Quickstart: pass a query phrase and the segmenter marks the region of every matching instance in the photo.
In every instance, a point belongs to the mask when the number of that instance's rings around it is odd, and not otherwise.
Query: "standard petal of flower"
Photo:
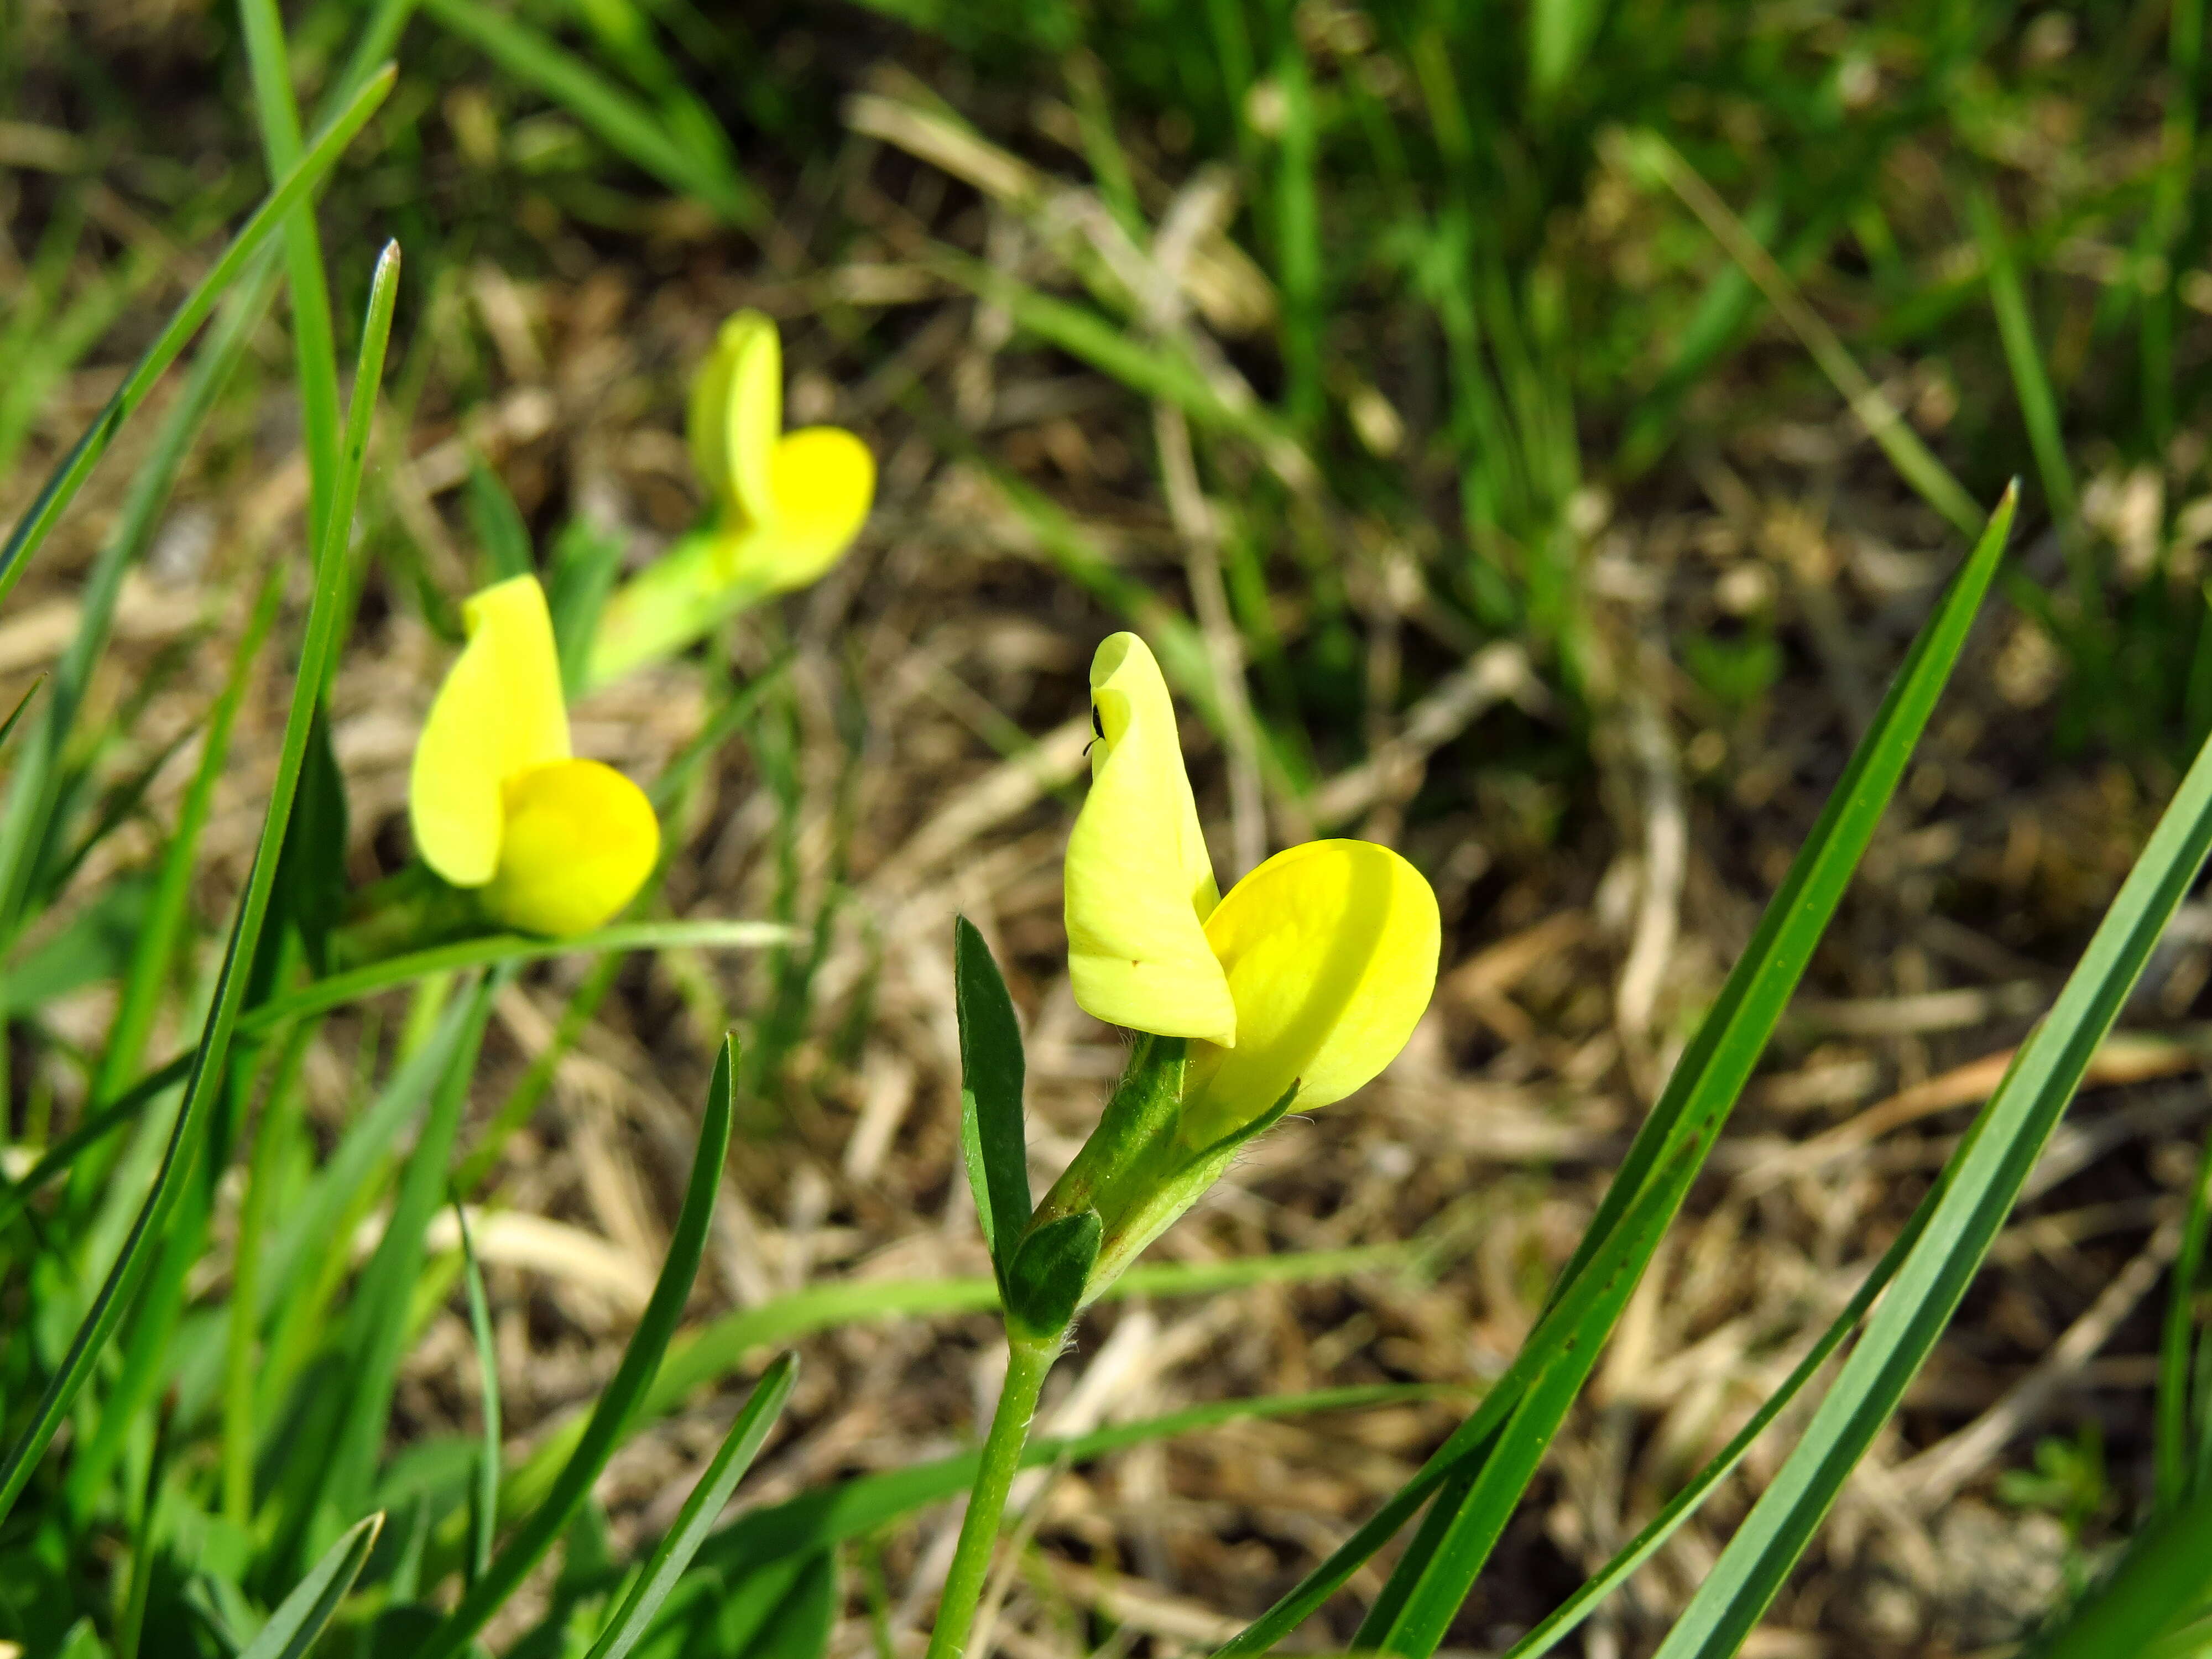
[[[722,340],[731,346],[731,374],[725,406],[726,471],[732,497],[749,526],[764,526],[778,509],[773,475],[773,458],[781,435],[782,394],[780,338],[774,323],[761,313],[748,311],[739,313],[723,325]]]
[[[1379,845],[1347,839],[1307,842],[1274,855],[1236,884],[1206,922],[1207,939],[1224,969],[1236,1007],[1238,1041],[1235,1049],[1199,1048],[1192,1054],[1184,1137],[1197,1145],[1208,1145],[1265,1111],[1296,1081],[1297,1110],[1332,1104],[1370,1080],[1399,1053],[1430,1001],[1438,966],[1441,919],[1428,881],[1399,854]]]
[[[1103,641],[1092,664],[1093,783],[1070,837],[1065,867],[1065,904],[1073,988],[1079,1006],[1108,1023],[1160,1035],[1197,1037],[1227,1047],[1240,1038],[1226,978],[1201,925],[1218,896],[1182,758],[1171,700],[1150,651],[1136,635],[1122,632]]]
[[[729,408],[736,359],[746,332],[745,321],[754,313],[740,313],[726,320],[718,332],[714,346],[693,378],[687,410],[686,435],[692,461],[702,486],[725,507],[734,505],[735,496],[729,476]]]
[[[417,849],[428,866],[457,886],[477,887],[490,880],[501,860],[502,783],[526,769],[568,757],[568,726],[550,614],[537,578],[525,575],[487,587],[464,603],[462,614],[470,635],[430,708],[411,763],[409,798],[410,823]]]
[[[511,781],[505,790],[506,835],[496,874],[482,896],[486,912],[509,927],[533,933],[564,937],[599,927],[621,912],[641,889],[658,858],[660,832],[653,809],[641,790],[623,775],[594,760],[568,759],[532,769]]]

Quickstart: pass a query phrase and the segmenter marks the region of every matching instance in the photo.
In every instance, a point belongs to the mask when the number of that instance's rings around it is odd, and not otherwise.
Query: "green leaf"
[[[585,690],[592,647],[605,604],[621,571],[625,548],[622,536],[596,528],[583,519],[569,520],[555,538],[545,584],[562,671],[564,691],[573,699]],[[768,677],[757,677],[739,696],[749,703]]]
[[[817,1486],[781,1503],[748,1511],[709,1540],[701,1559],[732,1572],[822,1549],[873,1532],[927,1506],[969,1489],[980,1465],[981,1451],[973,1449],[948,1457]],[[1428,1398],[1446,1391],[1432,1385],[1373,1385],[1212,1402],[1073,1437],[1032,1439],[1021,1452],[1024,1467],[1085,1462],[1109,1453],[1233,1422],[1347,1410]]]
[[[1087,1210],[1048,1219],[1022,1239],[1007,1273],[1006,1316],[1010,1330],[1042,1339],[1064,1332],[1080,1302],[1099,1251],[1103,1225],[1097,1210]]]
[[[339,1340],[332,1385],[319,1389],[310,1408],[316,1428],[299,1438],[300,1497],[293,1521],[311,1548],[320,1547],[320,1528],[348,1523],[368,1504],[379,1455],[389,1434],[389,1405],[406,1346],[413,1296],[422,1273],[425,1233],[442,1200],[448,1163],[467,1100],[495,988],[487,977],[468,1000],[459,1041],[451,1051],[376,1249],[361,1274]]]
[[[799,937],[795,930],[775,923],[713,920],[629,923],[562,939],[502,933],[486,935],[384,959],[328,977],[254,1008],[245,1018],[241,1029],[250,1032],[318,1013],[428,977],[471,968],[526,963],[563,956],[662,949],[754,948],[790,943]]]
[[[192,1058],[183,1098],[155,1181],[115,1261],[20,1440],[0,1467],[0,1518],[12,1508],[123,1316],[181,1196],[181,1176],[191,1167],[204,1134],[210,1098],[225,1086],[231,1041],[238,1023],[247,977],[266,917],[279,854],[296,790],[345,582],[344,535],[334,528],[317,550],[314,584],[293,695],[258,845],[226,950],[210,1013]],[[344,448],[345,476],[342,477],[332,525],[349,527],[389,335],[398,266],[397,246],[391,245],[379,261],[373,281]],[[389,87],[388,76],[372,86]]]
[[[388,64],[362,85],[233,239],[76,443],[67,453],[0,549],[0,602],[6,597],[122,425],[183,349],[224,290],[237,278],[262,242],[282,223],[295,204],[306,200],[390,92],[397,70]]]
[[[312,726],[293,816],[279,863],[275,896],[283,924],[295,929],[309,964],[319,975],[328,973],[331,963],[331,937],[343,915],[349,888],[346,864],[349,816],[343,781],[331,744],[327,705],[319,707]]]
[[[46,682],[46,676],[43,672],[33,678],[4,721],[0,721],[0,747],[3,747],[36,693]]]
[[[1795,1449],[1712,1568],[1660,1650],[1661,1659],[1722,1659],[1735,1651],[1771,1601],[1854,1468],[1891,1415],[1961,1300],[2166,925],[2212,850],[2212,744],[2199,753],[2051,1011],[2018,1051],[2012,1066],[1947,1169],[1945,1189],[1929,1223]]]
[[[385,1519],[381,1511],[361,1520],[339,1538],[288,1595],[239,1659],[304,1659],[331,1621],[372,1551]]]
[[[727,1149],[732,1115],[737,1053],[734,1039],[726,1036],[714,1075],[687,1190],[653,1293],[613,1377],[596,1401],[581,1437],[544,1501],[522,1523],[506,1547],[420,1650],[416,1659],[455,1659],[535,1566],[581,1506],[647,1392],[681,1316],[705,1247]]]
[[[487,583],[534,573],[535,563],[530,532],[519,507],[501,479],[477,456],[472,456],[467,481],[466,509],[470,525],[483,552],[488,566]]]
[[[482,1426],[477,1484],[472,1497],[471,1547],[467,1582],[474,1583],[489,1566],[496,1527],[501,1454],[501,1411],[495,1345],[482,1273],[468,1225],[465,1206],[456,1198],[453,1209],[461,1243],[471,1327],[477,1361]]]
[[[149,908],[152,884],[142,876],[127,876],[113,880],[61,929],[8,967],[0,987],[0,1012],[30,1010],[87,986],[119,976],[125,969]]]
[[[1024,1060],[1019,1023],[1002,976],[981,933],[963,915],[955,921],[955,986],[962,1067],[962,1148],[980,1225],[1001,1286],[1007,1284],[1018,1244],[1032,1213],[1024,1119]]]
[[[2032,1659],[2116,1659],[2119,1656],[2144,1656],[2154,1642],[2194,1613],[2201,1613],[2212,1580],[2212,1485],[2206,1485],[2185,1504],[2151,1520],[2130,1543],[2111,1573],[2027,1651]],[[2198,1631],[2196,1640],[2212,1641],[2212,1632]]]
[[[717,1521],[786,1404],[797,1376],[798,1357],[787,1353],[770,1367],[738,1413],[720,1449],[688,1497],[675,1523],[648,1559],[634,1588],[586,1656],[586,1659],[623,1659],[643,1636]]]
[[[1389,1632],[1366,1631],[1360,1644],[1424,1656],[1440,1640],[1512,1511],[1768,1041],[1882,815],[1960,649],[2002,555],[2018,494],[2009,489],[1938,610],[1923,631],[1741,958],[1638,1133],[1535,1329],[1482,1405],[1380,1512],[1223,1651],[1246,1652],[1274,1646],[1382,1546],[1449,1479],[1467,1480],[1464,1500],[1433,1521],[1395,1570],[1379,1603]]]
[[[505,70],[563,106],[610,147],[679,193],[696,197],[727,223],[742,228],[758,226],[768,216],[760,197],[723,150],[710,150],[678,141],[655,112],[540,33],[474,0],[422,0],[422,9],[444,27],[478,46]]]

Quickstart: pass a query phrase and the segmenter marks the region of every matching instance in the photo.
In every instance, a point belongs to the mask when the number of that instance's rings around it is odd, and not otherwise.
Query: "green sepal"
[[[1002,976],[981,933],[963,916],[955,924],[955,982],[962,1069],[962,1148],[981,1229],[1003,1295],[1006,1291],[1013,1258],[1032,1214],[1023,1114],[1024,1060],[1019,1025]]]
[[[1083,1299],[1099,1251],[1104,1227],[1097,1211],[1087,1210],[1045,1221],[1023,1238],[1008,1270],[1005,1293],[1006,1324],[1011,1336],[1049,1341],[1065,1331]]]

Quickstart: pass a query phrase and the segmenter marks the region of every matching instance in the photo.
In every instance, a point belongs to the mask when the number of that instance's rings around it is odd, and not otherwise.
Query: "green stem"
[[[1009,1494],[1044,1382],[1066,1338],[1064,1330],[1043,1340],[1016,1339],[1012,1341],[1006,1378],[986,1442],[927,1650],[927,1659],[960,1659],[977,1612]]]

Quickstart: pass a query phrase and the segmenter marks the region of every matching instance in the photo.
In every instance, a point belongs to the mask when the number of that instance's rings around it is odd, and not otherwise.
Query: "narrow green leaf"
[[[495,988],[487,976],[470,997],[459,1040],[448,1059],[375,1251],[360,1277],[339,1343],[336,1389],[325,1390],[327,1434],[314,1434],[302,1449],[311,1474],[298,1517],[313,1547],[320,1543],[314,1529],[331,1519],[343,1525],[367,1504],[377,1462],[388,1432],[389,1406],[410,1328],[412,1306],[424,1259],[423,1236],[442,1199],[450,1156],[467,1099]]]
[[[23,1435],[0,1468],[0,1518],[10,1510],[112,1334],[181,1196],[181,1175],[191,1166],[204,1133],[210,1097],[223,1086],[229,1050],[269,904],[278,855],[291,811],[345,581],[344,536],[336,526],[348,526],[390,331],[398,264],[396,244],[386,249],[373,280],[344,453],[348,476],[341,479],[332,529],[317,550],[315,580],[294,692],[259,841],[220,971],[212,1007],[191,1065],[180,1107],[153,1184],[117,1258]]]
[[[231,738],[255,663],[272,629],[284,591],[283,566],[272,562],[231,660],[225,684],[203,724],[202,754],[176,814],[175,825],[163,855],[147,919],[137,939],[94,1083],[95,1102],[121,1102],[131,1091],[129,1081],[139,1067],[189,921],[198,844],[212,812],[216,790],[228,763]]]
[[[0,721],[0,747],[3,747],[40,687],[46,683],[46,674],[41,673],[33,678],[4,721]]]
[[[328,1626],[373,1550],[385,1518],[381,1511],[362,1519],[340,1537],[288,1595],[239,1659],[304,1659]]]
[[[478,457],[471,457],[465,503],[469,522],[489,566],[486,580],[494,581],[533,573],[535,562],[529,530],[515,501],[501,478]]]
[[[708,1541],[702,1558],[726,1567],[744,1567],[823,1549],[878,1529],[970,1487],[980,1463],[980,1450],[969,1450],[950,1457],[814,1487],[780,1504],[750,1510]],[[1073,1437],[1032,1439],[1021,1453],[1024,1467],[1084,1462],[1113,1452],[1236,1421],[1334,1412],[1433,1397],[1443,1390],[1430,1385],[1374,1385],[1212,1402]]]
[[[718,1519],[787,1402],[797,1376],[798,1357],[786,1353],[764,1374],[741,1410],[715,1456],[687,1498],[676,1522],[649,1557],[633,1589],[586,1656],[586,1659],[623,1659],[644,1635]]]
[[[2197,1303],[2209,1231],[2212,1231],[2212,1133],[2209,1131],[2191,1193],[2182,1234],[2172,1270],[2168,1307],[2162,1333],[2155,1420],[2156,1485],[2160,1506],[2166,1509],[2179,1502],[2191,1484],[2193,1468],[2191,1357],[2197,1322]],[[2212,1423],[2197,1425],[2199,1435],[2212,1435]]]
[[[248,339],[267,307],[275,283],[274,263],[264,255],[246,272],[224,304],[195,361],[182,394],[163,419],[150,451],[132,477],[114,529],[104,540],[76,594],[79,605],[78,623],[54,672],[52,695],[9,779],[7,805],[0,817],[0,939],[9,938],[21,923],[40,853],[54,838],[53,818],[62,802],[61,759],[70,749],[85,691],[108,642],[125,577],[152,544],[186,453],[242,356]]]
[[[726,1378],[760,1348],[794,1341],[817,1331],[863,1320],[931,1316],[996,1310],[1000,1304],[997,1286],[990,1278],[972,1277],[932,1279],[836,1280],[807,1287],[755,1307],[724,1316],[673,1343],[629,1433],[674,1409],[696,1393]],[[1208,1295],[1265,1283],[1311,1282],[1354,1273],[1405,1267],[1411,1254],[1402,1246],[1380,1246],[1242,1258],[1203,1264],[1160,1263],[1134,1267],[1107,1291],[1107,1300],[1127,1296],[1175,1297]],[[580,1437],[580,1424],[554,1431],[505,1485],[505,1501],[510,1516],[537,1503]]]
[[[422,9],[447,28],[475,44],[502,68],[564,106],[611,148],[680,193],[695,196],[729,224],[746,228],[763,222],[767,210],[757,191],[732,165],[676,140],[655,112],[538,31],[473,0],[422,0]]]
[[[1958,654],[2000,559],[2017,501],[2009,489],[1950,590],[1920,635],[1749,944],[1634,1139],[1589,1230],[1555,1285],[1545,1316],[1484,1403],[1401,1492],[1295,1589],[1222,1650],[1240,1653],[1272,1647],[1328,1597],[1440,1487],[1463,1460],[1480,1452],[1491,1474],[1474,1485],[1433,1556],[1407,1555],[1388,1590],[1395,1652],[1425,1655],[1443,1636],[1673,1214],[1757,1062],[1887,805]]]
[[[456,1198],[453,1206],[461,1242],[471,1334],[476,1348],[483,1423],[477,1482],[474,1493],[468,1583],[481,1577],[489,1566],[496,1527],[501,1452],[501,1414],[495,1345],[483,1277],[463,1204]]]
[[[955,921],[955,986],[961,1054],[963,1153],[980,1224],[1000,1285],[1006,1285],[1031,1206],[1024,1118],[1024,1060],[1019,1023],[1002,976],[981,933],[963,915]]]
[[[2051,1632],[2028,1648],[2029,1659],[2139,1659],[2178,1622],[2199,1611],[2212,1586],[2212,1486],[2206,1486],[2182,1507],[2154,1519],[2136,1535],[2107,1578],[2080,1601]],[[2199,1632],[2197,1639],[2212,1638],[2212,1632]]]
[[[465,969],[526,963],[562,956],[665,949],[753,948],[793,942],[799,935],[781,924],[719,920],[623,924],[559,939],[514,934],[490,934],[386,959],[318,981],[257,1007],[246,1016],[242,1029],[252,1032],[289,1020],[323,1012],[420,980]]]
[[[421,1649],[416,1659],[455,1659],[567,1528],[645,1395],[681,1316],[706,1244],[731,1133],[737,1058],[735,1040],[726,1036],[715,1068],[687,1190],[654,1291],[615,1375],[598,1398],[582,1436],[545,1500],[526,1519],[501,1552]]]
[[[2212,744],[2192,765],[2048,1015],[2029,1036],[1978,1121],[1976,1134],[1954,1155],[1941,1200],[1856,1346],[1790,1455],[1709,1573],[1660,1650],[1661,1659],[1722,1659],[1735,1653],[1767,1606],[1857,1462],[1889,1418],[1959,1304],[2160,934],[2212,849]]]
[[[383,101],[397,75],[389,64],[368,78],[317,137],[299,162],[263,202],[196,287],[83,434],[65,455],[0,550],[0,601],[3,601],[61,514],[70,503],[118,430],[183,349],[222,293],[238,277],[261,243],[280,225],[295,204],[306,199]]]
[[[321,244],[312,202],[302,200],[285,216],[284,239],[303,430],[309,472],[311,538],[318,541],[324,532],[337,485],[340,422],[336,345]],[[299,161],[303,140],[281,16],[275,0],[240,0],[240,15],[246,46],[264,157],[271,179],[280,177]]]

